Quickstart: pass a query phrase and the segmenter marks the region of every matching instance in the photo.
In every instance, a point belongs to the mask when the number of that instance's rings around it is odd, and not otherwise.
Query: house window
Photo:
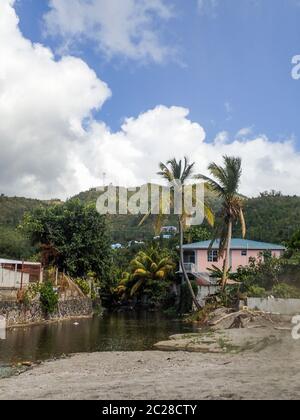
[[[241,252],[241,256],[247,256],[248,255],[248,251],[246,250],[242,250]]]
[[[219,256],[219,254],[217,250],[212,250],[208,252],[208,262],[218,262]]]
[[[196,256],[194,251],[185,251],[184,254],[184,263],[188,263],[195,264],[196,262]]]

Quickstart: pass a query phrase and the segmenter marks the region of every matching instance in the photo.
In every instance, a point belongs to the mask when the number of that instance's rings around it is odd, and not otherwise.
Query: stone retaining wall
[[[14,301],[13,302],[17,301],[17,297],[18,291],[17,289],[4,289],[0,288],[0,302],[3,301],[10,302]]]
[[[92,316],[93,312],[92,303],[91,299],[87,298],[75,298],[67,300],[59,301],[58,308],[56,312],[48,316],[44,314],[40,302],[34,302],[29,306],[15,302],[5,301],[0,302],[0,315],[4,316],[8,327],[33,323],[40,323],[46,321],[69,319],[69,318],[85,316]]]

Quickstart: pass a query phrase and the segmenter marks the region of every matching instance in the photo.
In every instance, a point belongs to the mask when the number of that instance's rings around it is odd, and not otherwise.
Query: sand
[[[300,399],[300,341],[292,340],[290,332],[281,330],[279,341],[259,351],[250,351],[237,354],[206,354],[195,352],[148,351],[144,352],[111,352],[75,355],[69,358],[45,363],[19,376],[0,380],[0,399],[51,400],[63,399],[110,400],[115,399],[128,400],[137,400],[141,399],[152,400],[166,399],[177,400],[234,399]]]

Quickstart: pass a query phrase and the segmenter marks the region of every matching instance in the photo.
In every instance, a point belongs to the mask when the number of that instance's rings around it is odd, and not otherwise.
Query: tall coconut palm
[[[246,227],[243,209],[243,201],[238,193],[242,172],[242,162],[240,158],[235,157],[223,156],[224,166],[220,166],[215,163],[211,163],[208,168],[213,178],[202,175],[195,176],[198,179],[202,179],[207,181],[213,191],[218,195],[222,202],[220,217],[221,223],[218,223],[216,228],[214,240],[218,238],[220,239],[219,250],[219,255],[222,259],[225,254],[222,281],[222,288],[225,289],[228,279],[228,274],[230,271],[230,253],[232,236],[233,224],[240,221],[243,238],[246,236]]]
[[[185,157],[183,161],[174,159],[170,160],[165,164],[160,162],[160,172],[157,173],[172,186],[181,191],[182,197],[182,201],[184,204],[184,193],[185,195],[184,187],[193,175],[195,163],[189,163],[189,159]],[[201,308],[199,303],[196,297],[184,264],[184,253],[183,249],[184,237],[184,230],[187,224],[187,220],[190,216],[184,211],[178,216],[178,220],[180,243],[179,247],[180,255],[180,264],[183,275],[191,294],[194,303],[197,309]],[[210,225],[214,225],[214,216],[212,210],[204,203],[196,203],[204,207],[204,215]]]

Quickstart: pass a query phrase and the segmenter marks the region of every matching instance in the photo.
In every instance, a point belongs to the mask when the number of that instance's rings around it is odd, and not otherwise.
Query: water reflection
[[[52,324],[13,329],[8,331],[6,341],[0,341],[0,363],[22,361],[27,360],[34,361],[47,359],[73,353],[104,351],[119,351],[150,350],[155,342],[166,339],[173,334],[192,331],[193,327],[180,322],[167,319],[159,313],[140,312],[136,313],[106,314],[103,318],[83,319],[78,320],[79,325],[75,325],[76,320]]]

